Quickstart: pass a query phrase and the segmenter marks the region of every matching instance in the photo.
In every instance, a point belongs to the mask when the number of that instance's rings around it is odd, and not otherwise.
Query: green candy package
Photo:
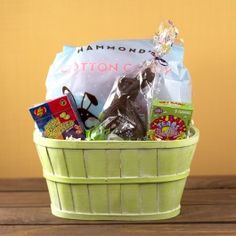
[[[153,100],[150,121],[150,128],[148,134],[149,139],[154,140],[159,140],[157,139],[166,140],[173,140],[186,138],[187,136],[191,121],[193,109],[191,104],[165,101]]]

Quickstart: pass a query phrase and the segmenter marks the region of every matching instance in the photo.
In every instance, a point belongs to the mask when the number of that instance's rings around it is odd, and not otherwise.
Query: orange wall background
[[[27,110],[29,106],[44,100],[45,92],[45,81],[49,66],[53,61],[57,52],[61,51],[63,45],[82,45],[93,41],[107,39],[143,38],[152,37],[160,22],[166,19],[172,19],[179,29],[185,44],[185,63],[192,75],[193,86],[194,120],[201,133],[200,140],[192,166],[192,175],[225,175],[236,174],[236,148],[235,144],[236,124],[236,78],[234,69],[236,68],[236,0],[118,0],[0,0],[0,52],[1,104],[0,127],[1,131],[0,144],[0,178],[7,177],[38,177],[42,175],[41,167],[32,140],[33,122]]]

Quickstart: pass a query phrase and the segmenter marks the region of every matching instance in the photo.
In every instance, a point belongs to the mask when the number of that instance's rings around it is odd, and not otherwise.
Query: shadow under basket
[[[190,170],[190,166],[199,137],[199,130],[195,127],[191,129],[192,136],[187,139],[172,141],[92,141],[60,140],[44,138],[38,131],[34,131],[34,140],[43,168],[43,172],[46,179],[51,201],[51,206],[52,214],[63,218],[83,220],[126,220],[133,221],[156,220],[167,219],[176,216],[180,213],[180,203],[186,180]]]

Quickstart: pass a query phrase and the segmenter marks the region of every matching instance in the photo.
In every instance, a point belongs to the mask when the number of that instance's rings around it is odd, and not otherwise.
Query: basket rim
[[[91,141],[87,141],[81,140],[83,141],[71,140],[63,140],[47,138],[43,137],[39,131],[35,130],[33,134],[33,139],[35,144],[46,147],[55,148],[78,149],[134,149],[142,149],[165,148],[179,148],[194,145],[198,142],[199,138],[199,130],[195,127],[191,127],[191,131],[192,135],[190,138],[180,140],[168,141],[126,141],[128,140],[121,141],[111,140]]]

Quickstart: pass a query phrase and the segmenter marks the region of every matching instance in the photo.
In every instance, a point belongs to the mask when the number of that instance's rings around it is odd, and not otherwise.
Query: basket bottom
[[[143,221],[158,220],[162,220],[172,218],[180,214],[180,206],[177,208],[170,211],[155,213],[149,214],[145,213],[131,214],[126,213],[120,214],[116,214],[96,213],[85,213],[75,212],[65,211],[55,208],[51,205],[52,214],[58,217],[69,219],[83,220],[92,221],[98,220],[103,221]]]

